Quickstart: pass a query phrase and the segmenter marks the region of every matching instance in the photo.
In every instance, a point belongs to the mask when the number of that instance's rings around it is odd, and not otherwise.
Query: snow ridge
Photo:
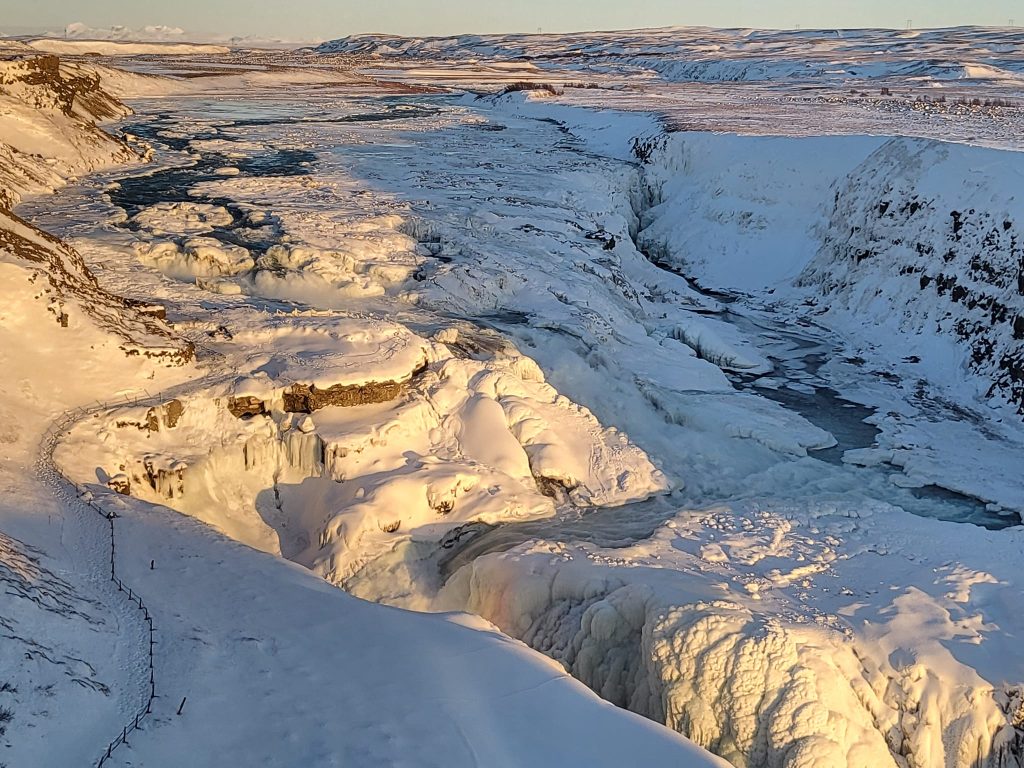
[[[315,52],[380,58],[445,61],[485,60],[577,69],[583,72],[614,72],[643,77],[653,75],[672,82],[841,82],[891,78],[916,78],[988,80],[1024,79],[1024,62],[1018,54],[1023,36],[1019,31],[970,27],[909,33],[895,30],[754,30],[678,27],[672,28],[556,35],[469,35],[424,38],[377,35],[357,35],[322,43]]]

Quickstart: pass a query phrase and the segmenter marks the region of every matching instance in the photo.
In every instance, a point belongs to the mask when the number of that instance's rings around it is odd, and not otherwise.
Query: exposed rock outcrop
[[[825,296],[873,323],[899,322],[900,330],[910,334],[938,333],[960,342],[964,350],[964,366],[991,383],[988,394],[1006,399],[1024,416],[1024,236],[1021,229],[1024,209],[1015,193],[1022,167],[1015,153],[945,144],[929,140],[900,138],[887,142],[837,186],[829,227],[819,254],[802,277],[803,284],[817,287]]]
[[[237,418],[248,418],[254,416],[266,415],[267,411],[264,402],[258,398],[251,396],[242,396],[244,397],[230,398],[228,401],[228,410]]]
[[[152,432],[158,432],[162,429],[172,429],[176,427],[184,411],[184,406],[180,400],[175,399],[161,405],[148,408],[142,418],[123,417],[116,422],[119,428],[133,426],[140,430]]]
[[[337,385],[324,389],[319,389],[314,385],[296,384],[283,394],[284,411],[294,413],[311,413],[322,408],[333,406],[347,407],[392,401],[401,394],[405,386],[402,382],[388,381],[386,382],[373,382],[357,385]]]

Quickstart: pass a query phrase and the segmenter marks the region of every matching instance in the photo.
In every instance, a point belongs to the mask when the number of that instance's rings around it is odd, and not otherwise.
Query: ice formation
[[[250,546],[288,556],[341,585],[362,566],[409,539],[437,542],[449,531],[469,522],[492,523],[554,515],[558,495],[578,506],[625,504],[666,490],[668,482],[643,453],[616,429],[603,429],[591,413],[556,393],[534,362],[502,344],[491,359],[475,360],[453,355],[451,346],[418,338],[401,326],[352,320],[306,319],[285,315],[271,329],[236,329],[231,338],[242,350],[273,349],[271,354],[250,353],[246,363],[255,373],[157,407],[118,408],[103,417],[104,428],[84,427],[57,459],[65,466],[93,465],[121,491],[193,514]],[[458,345],[457,329],[441,335]]]

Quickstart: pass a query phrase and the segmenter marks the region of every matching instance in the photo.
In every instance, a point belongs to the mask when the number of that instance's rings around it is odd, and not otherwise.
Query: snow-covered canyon
[[[96,261],[4,209],[0,257],[5,273],[0,352],[3,363],[0,574],[3,580],[0,706],[4,759],[20,765],[65,765],[78,762],[219,765],[228,752],[241,761],[267,765],[398,764],[417,754],[420,765],[505,764],[544,759],[620,765],[642,750],[654,761],[716,766],[717,761],[674,733],[605,703],[551,662],[468,615],[434,617],[395,611],[348,597],[305,569],[297,569],[169,511],[116,503],[123,497],[89,491],[83,495],[114,515],[109,522],[83,503],[57,472],[51,452],[68,419],[96,422],[116,402],[152,402],[154,391],[185,394],[217,383],[224,368],[209,348],[202,348],[197,369],[192,354],[207,337],[196,325],[207,312],[165,323],[165,305],[128,297],[95,278]],[[56,172],[4,187],[5,201],[50,191],[78,173],[135,158],[125,142],[104,138],[93,122],[98,115],[74,113],[80,95],[106,99],[95,76],[68,82],[53,59],[39,61],[16,47],[4,97],[19,105],[4,114],[33,136],[54,128],[68,154],[55,160],[12,145],[11,155],[28,170],[46,164]],[[414,342],[403,328],[362,317],[347,322],[254,322],[246,351],[304,334],[346,381],[324,394],[314,387],[329,370],[310,377],[310,388],[287,395],[317,406],[366,399],[405,385],[406,365],[420,369],[429,341]],[[173,428],[203,414],[168,394],[169,403],[135,408],[136,431]],[[139,606],[125,598],[120,579],[144,592],[155,615],[156,645],[154,671],[147,670],[147,634]],[[89,203],[63,223],[91,228],[111,221]],[[278,396],[255,362],[246,395]],[[360,354],[364,371],[394,378],[375,387],[345,383],[358,376]],[[154,80],[119,74],[119,87],[152,88]],[[59,211],[58,197],[28,198],[48,210]],[[294,364],[317,363],[307,343]],[[153,678],[157,697],[145,705]],[[50,104],[54,88],[65,101]],[[343,337],[355,346],[336,348]],[[115,560],[119,581],[110,581]]]
[[[608,702],[663,724],[737,766],[889,765],[912,768],[1020,765],[1021,666],[1016,660],[1024,441],[1020,411],[1023,304],[1018,152],[922,138],[850,135],[799,137],[667,130],[640,94],[632,111],[594,110],[542,92],[499,96],[396,94],[340,66],[348,86],[335,91],[313,70],[279,76],[322,84],[313,96],[258,91],[247,73],[212,77],[202,86],[113,74],[138,113],[120,126],[134,146],[151,146],[155,166],[105,172],[18,210],[28,223],[63,239],[97,280],[97,289],[161,308],[175,334],[194,343],[201,369],[132,391],[97,382],[94,407],[56,447],[56,466],[120,511],[132,548],[128,565],[166,601],[179,625],[164,670],[197,692],[204,724],[164,716],[130,748],[148,764],[163,764],[183,737],[211,751],[251,732],[216,706],[225,686],[257,691],[229,660],[233,631],[215,617],[237,599],[288,607],[288,631],[267,618],[252,627],[256,662],[285,702],[306,694],[271,657],[317,658],[318,639],[342,630],[323,611],[409,625],[375,656],[384,662],[421,634],[429,653],[460,655],[474,633],[499,639],[486,622],[546,655]],[[623,733],[654,749],[644,761],[713,760],[641,721],[607,714],[609,744]],[[219,536],[305,568],[358,597],[441,616],[386,612],[313,584],[315,578]],[[542,662],[519,645],[513,661],[492,650],[512,675],[457,676],[478,691]],[[594,702],[564,681],[575,727],[592,740]],[[487,729],[461,709],[458,728],[479,760]],[[407,662],[395,676],[422,680],[393,717],[434,684],[431,671]],[[188,594],[167,594],[211,577],[221,585],[190,610]],[[306,706],[282,728],[311,729],[326,715]],[[372,665],[342,688],[354,698],[384,667]],[[351,759],[384,763],[406,747],[398,743]],[[380,632],[344,630],[348,643],[381,643]],[[602,739],[586,747],[609,765],[631,747],[602,753]],[[333,748],[318,741],[302,754],[318,765]],[[528,750],[550,750],[557,721]],[[185,659],[201,646],[211,649],[192,673]],[[341,684],[344,664],[309,700]],[[307,611],[294,589],[317,592]],[[507,736],[534,720],[513,717]],[[206,551],[232,575],[216,576]],[[170,574],[145,570],[171,559]]]

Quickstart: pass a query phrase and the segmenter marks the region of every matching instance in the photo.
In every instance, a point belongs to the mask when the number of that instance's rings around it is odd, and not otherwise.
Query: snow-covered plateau
[[[13,766],[114,765],[313,765],[733,765],[739,768],[1010,768],[1024,765],[1024,610],[1024,202],[1021,198],[1024,69],[1018,31],[968,28],[927,32],[694,30],[430,39],[355,37],[293,51],[168,46],[153,57],[149,43],[25,40],[0,45],[0,501],[0,761]]]

